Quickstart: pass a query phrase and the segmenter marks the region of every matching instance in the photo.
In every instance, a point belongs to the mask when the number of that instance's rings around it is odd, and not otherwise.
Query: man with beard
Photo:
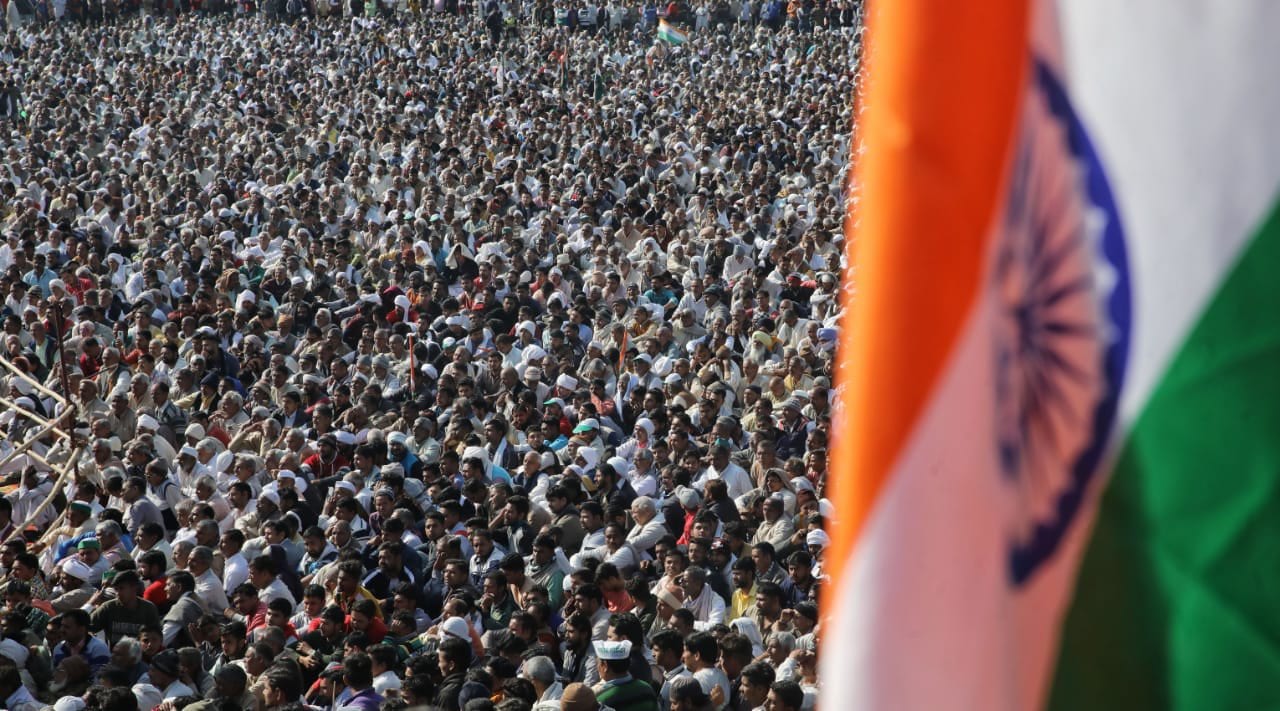
[[[546,500],[552,515],[552,520],[550,525],[560,530],[560,544],[566,553],[571,555],[580,549],[585,535],[578,510],[570,502],[570,496],[568,488],[558,484],[550,487],[546,495]]]
[[[413,575],[403,564],[404,543],[396,540],[390,540],[378,546],[377,568],[367,575],[362,582],[363,587],[384,604],[388,604],[393,596],[393,590],[400,584],[414,585],[415,579]]]

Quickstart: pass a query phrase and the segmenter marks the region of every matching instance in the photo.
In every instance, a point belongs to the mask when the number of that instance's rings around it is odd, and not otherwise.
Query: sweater
[[[651,685],[642,681],[635,679],[629,675],[624,677],[607,682],[603,682],[597,686],[597,699],[600,704],[618,711],[657,711],[659,707],[658,698]]]

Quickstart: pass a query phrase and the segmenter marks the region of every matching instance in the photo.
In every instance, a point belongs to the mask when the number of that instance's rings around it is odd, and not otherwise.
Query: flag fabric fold
[[[672,45],[681,45],[688,41],[689,37],[688,32],[670,23],[665,19],[660,19],[657,28],[657,34],[658,38]]]
[[[1271,443],[1280,424],[1279,281],[1270,276],[1279,257],[1280,87],[1268,75],[1280,52],[1267,29],[1280,23],[1280,6],[1256,0],[1211,7],[1189,2],[1001,0],[966,6],[898,0],[872,4],[850,243],[856,249],[841,345],[832,468],[837,517],[826,570],[822,705],[832,709],[1248,709],[1280,706],[1280,601],[1266,572],[1280,556],[1280,449]]]

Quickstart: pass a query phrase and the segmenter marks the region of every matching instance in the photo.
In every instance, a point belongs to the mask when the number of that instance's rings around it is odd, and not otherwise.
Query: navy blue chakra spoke
[[[998,251],[994,258],[991,287],[997,300],[994,358],[997,423],[996,452],[1002,478],[1017,501],[1009,528],[1009,576],[1014,586],[1026,583],[1053,555],[1077,513],[1088,482],[1101,467],[1115,419],[1127,359],[1130,317],[1127,260],[1119,216],[1099,160],[1060,83],[1046,64],[1033,61],[1033,84],[1024,116],[1023,133]]]

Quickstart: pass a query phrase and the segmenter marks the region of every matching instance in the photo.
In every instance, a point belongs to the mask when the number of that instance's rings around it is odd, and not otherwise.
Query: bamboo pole
[[[22,444],[0,460],[0,469],[18,456],[22,455],[38,441],[46,436],[50,433],[59,429],[55,423],[46,426],[35,434],[31,436]]]
[[[75,422],[75,408],[70,399],[69,382],[64,351],[65,323],[62,313],[62,305],[59,300],[55,305],[55,311],[58,352],[58,366],[65,394],[58,394],[15,366],[5,358],[0,358],[0,364],[17,376],[54,400],[56,404],[62,405],[63,411],[47,421],[6,399],[0,401],[36,422],[44,425],[43,429],[28,438],[18,447],[0,460],[0,467],[27,452],[40,440],[52,432],[66,438],[69,444],[75,441],[73,436],[57,425],[62,419],[69,419],[71,423]],[[51,505],[58,495],[71,471],[78,470],[78,462],[85,445],[70,448],[70,456],[55,480],[48,496],[29,516],[29,520],[36,520]],[[38,460],[52,469],[52,465],[41,455],[32,451],[29,457]],[[38,541],[42,543],[58,527],[50,525]],[[16,527],[3,542],[7,542],[22,531]],[[55,517],[55,523],[66,516],[68,508]]]
[[[57,427],[57,420],[47,419],[17,404],[8,398],[0,397],[0,403],[21,414],[33,421],[42,426],[48,426],[52,425],[56,434],[63,437],[68,437],[71,435]]]
[[[60,529],[70,510],[68,505],[49,525],[47,529],[32,546],[39,546],[43,549],[49,545],[49,539]]]
[[[27,382],[40,391],[65,405],[68,402],[64,396],[53,391],[15,366],[7,358],[0,358],[0,364],[14,373],[18,377]]]
[[[76,396],[70,390],[70,386],[65,346],[67,332],[65,316],[63,312],[63,300],[57,300],[54,304],[54,310],[57,321],[57,350],[59,381],[63,389],[63,417],[72,414],[68,417],[70,425],[74,430],[77,418],[75,414],[76,410],[74,403],[71,399]],[[88,445],[87,441],[76,448],[74,436],[67,436],[67,442],[70,454],[66,466],[56,482],[42,508],[48,505],[55,499],[68,471],[74,471],[78,479],[80,472],[79,461],[84,450]],[[42,546],[47,546],[47,541],[58,529],[57,524],[69,516],[70,506],[69,501],[67,507],[56,516],[54,521],[38,541]],[[46,466],[50,464],[45,460]]]
[[[59,474],[49,494],[37,509],[28,516],[29,520],[36,520],[55,499],[65,483],[66,477],[76,465],[83,447],[78,447],[73,451],[71,456]],[[20,529],[16,528],[0,545],[9,540],[20,533]],[[27,447],[34,439],[29,441]]]
[[[59,427],[58,423],[74,410],[70,402],[66,397],[51,390],[11,363],[8,359],[0,357],[0,364],[12,372],[19,378],[27,382],[40,391],[48,395],[55,400],[55,405],[60,403],[63,407],[63,414],[55,415],[52,419],[44,420],[7,400],[0,400],[44,426],[37,434],[31,436],[21,445],[0,459],[0,467],[2,467],[31,448],[36,442],[51,433],[55,433],[70,440],[72,436]],[[59,366],[65,373],[65,368],[60,361]]]
[[[26,456],[33,458],[42,464],[48,467],[49,471],[57,471],[59,466],[52,463],[45,457],[33,451],[29,451]]]
[[[69,506],[63,509],[54,520],[50,523],[45,531],[37,541],[35,545],[48,546],[48,541],[59,529],[62,523],[66,518],[70,510]],[[74,472],[78,475],[79,469],[78,462],[87,444],[71,451],[71,458],[67,461],[75,467]],[[56,469],[55,465],[42,456],[31,452],[27,456],[33,456],[52,471]],[[60,487],[56,487],[52,490],[51,494],[55,499]]]

